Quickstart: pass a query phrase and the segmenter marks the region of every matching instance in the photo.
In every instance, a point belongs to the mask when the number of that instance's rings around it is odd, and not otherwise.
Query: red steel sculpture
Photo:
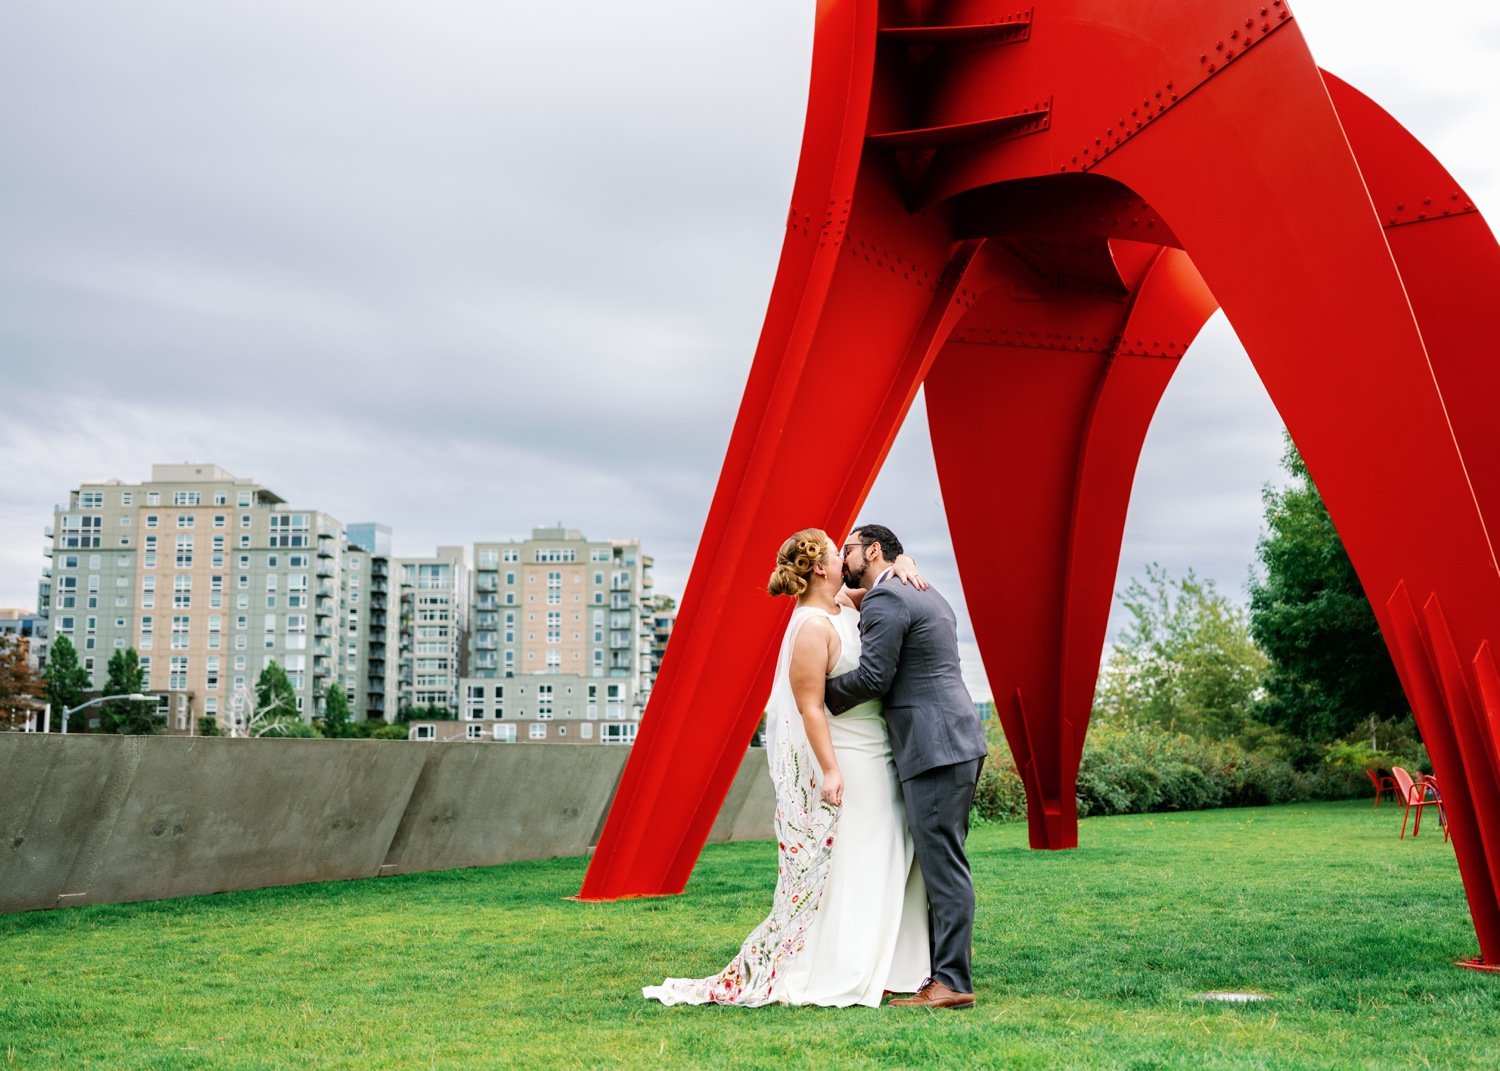
[[[775,546],[808,523],[847,532],[921,385],[956,558],[999,717],[1025,783],[1033,848],[1077,846],[1075,787],[1138,452],[1159,397],[1192,339],[1215,307],[1223,307],[1315,478],[1375,610],[1441,783],[1481,953],[1474,966],[1500,966],[1500,690],[1500,570],[1487,522],[1500,526],[1500,368],[1485,310],[1500,286],[1500,249],[1472,202],[1431,155],[1375,103],[1317,67],[1285,1],[1206,0],[1174,6],[1134,0],[1042,0],[1022,11],[990,0],[819,0],[806,126],[782,255],[760,340],[669,652],[580,895],[587,900],[681,892],[763,709],[788,603],[763,594]]]

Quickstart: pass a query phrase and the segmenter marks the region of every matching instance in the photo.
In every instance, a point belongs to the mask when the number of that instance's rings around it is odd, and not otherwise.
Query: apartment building
[[[341,645],[342,682],[355,719],[394,721],[397,711],[397,696],[400,599],[399,585],[392,591],[391,528],[385,524],[361,523],[347,526],[341,601],[344,611]]]
[[[130,485],[117,479],[83,482],[54,513],[47,551],[52,560],[39,588],[39,612],[48,617],[51,636],[68,635],[98,690],[104,686],[108,660],[114,651],[133,646],[140,654],[148,691],[170,697],[164,707],[169,731],[193,731],[198,716],[214,717],[226,726],[251,714],[257,674],[272,660],[285,669],[296,693],[299,711],[308,720],[321,713],[323,697],[335,679],[348,683],[352,710],[367,710],[365,654],[349,651],[341,632],[349,622],[346,532],[338,520],[320,511],[293,507],[270,489],[211,464],[153,465],[150,481]],[[357,569],[368,576],[365,551],[356,554]]]
[[[399,659],[397,679],[398,709],[409,710],[436,707],[452,712],[458,709],[460,682],[467,663],[469,596],[469,574],[467,553],[464,547],[440,546],[432,557],[396,559],[393,567],[399,579]]]
[[[633,740],[653,680],[653,621],[649,615],[652,561],[634,540],[588,540],[579,531],[560,527],[535,528],[528,539],[474,544],[468,671],[461,679],[456,721],[414,721],[411,739],[522,742],[539,741],[630,744]]]

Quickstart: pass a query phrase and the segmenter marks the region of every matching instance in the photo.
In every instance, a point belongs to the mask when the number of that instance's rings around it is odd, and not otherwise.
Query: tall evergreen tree
[[[255,685],[256,698],[255,717],[269,721],[299,718],[295,691],[284,669],[274,661],[269,661],[258,676]]]
[[[1265,571],[1264,579],[1251,584],[1251,634],[1270,660],[1264,695],[1256,707],[1256,717],[1306,744],[1309,758],[1319,747],[1377,722],[1409,724],[1409,708],[1368,600],[1307,467],[1288,436],[1282,464],[1294,480],[1282,490],[1267,488],[1263,494],[1267,531],[1257,550]]]
[[[67,635],[59,633],[51,643],[43,676],[46,689],[46,699],[51,707],[51,718],[54,729],[59,728],[63,712],[81,704],[92,682],[88,671],[82,668],[75,647]],[[79,725],[79,731],[87,726]]]
[[[163,726],[162,718],[157,712],[156,699],[135,701],[121,700],[104,703],[101,709],[101,727],[107,732],[134,735],[147,735],[159,732]],[[114,651],[108,663],[104,695],[119,696],[139,693],[145,688],[145,678],[138,654],[132,647]]]
[[[323,732],[326,737],[335,738],[351,737],[356,735],[353,726],[348,698],[341,685],[335,682],[330,687],[325,697],[324,706]]]

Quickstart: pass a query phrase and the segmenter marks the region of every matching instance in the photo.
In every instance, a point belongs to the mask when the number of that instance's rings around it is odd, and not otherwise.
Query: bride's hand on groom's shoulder
[[[904,553],[896,558],[892,565],[892,574],[904,584],[909,584],[919,591],[925,591],[931,586],[918,571],[914,559]]]

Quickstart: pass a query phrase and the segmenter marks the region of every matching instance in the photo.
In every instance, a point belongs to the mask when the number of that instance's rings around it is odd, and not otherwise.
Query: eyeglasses
[[[859,540],[844,545],[841,551],[841,557],[847,557],[851,548],[856,547],[864,548],[870,545]]]

